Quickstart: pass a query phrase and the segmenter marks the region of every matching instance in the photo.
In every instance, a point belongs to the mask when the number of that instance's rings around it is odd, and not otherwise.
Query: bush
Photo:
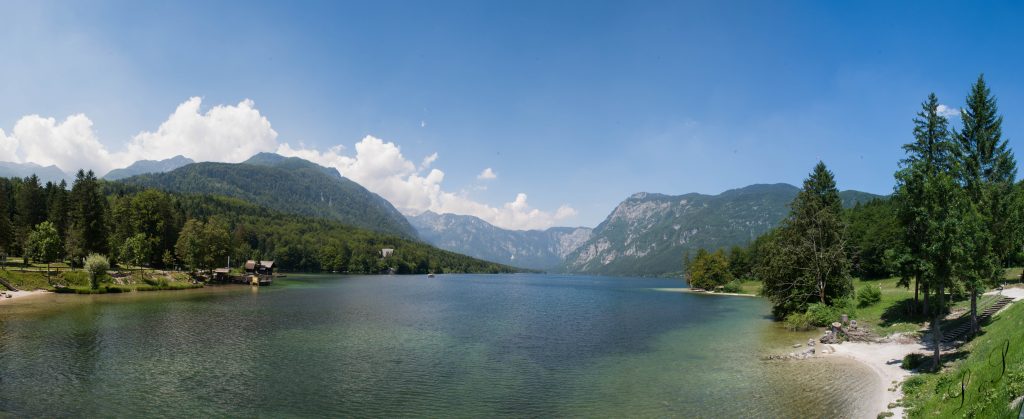
[[[827,326],[834,322],[839,321],[841,313],[839,308],[819,303],[809,305],[806,314],[808,320],[812,325],[822,327]]]
[[[737,279],[729,282],[723,286],[723,292],[732,293],[742,293],[743,290],[741,281]]]
[[[863,308],[880,302],[881,298],[881,289],[876,285],[868,284],[858,290],[857,294],[858,306]]]
[[[908,370],[914,370],[918,368],[924,362],[931,359],[929,356],[923,354],[915,353],[911,353],[904,357],[901,364],[901,368]],[[919,384],[915,384],[911,386],[918,385]]]
[[[785,322],[787,328],[791,331],[805,331],[813,329],[814,327],[811,323],[807,313],[793,313],[786,317]]]

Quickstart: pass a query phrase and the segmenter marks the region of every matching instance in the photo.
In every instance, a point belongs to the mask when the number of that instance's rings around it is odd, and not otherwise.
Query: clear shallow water
[[[877,384],[870,371],[857,363],[840,361],[764,362],[758,358],[768,352],[783,352],[807,336],[785,332],[767,318],[769,307],[762,299],[692,295],[651,290],[680,285],[671,280],[538,275],[369,277],[297,276],[262,289],[232,286],[183,291],[97,296],[52,295],[0,304],[0,411],[19,416],[243,416],[248,417],[379,416],[738,417],[875,417],[858,402]]]

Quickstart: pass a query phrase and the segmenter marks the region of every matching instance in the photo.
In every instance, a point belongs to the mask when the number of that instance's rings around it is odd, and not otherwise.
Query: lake
[[[417,417],[875,417],[857,403],[879,383],[868,367],[846,360],[760,361],[762,354],[790,352],[789,346],[812,335],[787,332],[769,318],[770,305],[760,298],[695,295],[654,290],[682,286],[678,280],[537,275],[362,276],[292,275],[269,287],[221,286],[195,290],[86,296],[57,294],[0,302],[0,415],[43,417],[66,416]]]

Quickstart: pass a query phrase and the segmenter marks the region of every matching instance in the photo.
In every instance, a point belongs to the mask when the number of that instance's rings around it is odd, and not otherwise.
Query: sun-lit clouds
[[[959,118],[961,109],[957,108],[953,108],[943,104],[939,104],[937,108],[937,113],[942,116],[949,118]]]
[[[56,165],[67,173],[80,168],[96,170],[100,174],[105,173],[123,161],[123,156],[115,156],[108,152],[95,134],[92,121],[82,113],[69,116],[59,123],[55,118],[46,118],[36,115],[24,116],[17,121],[10,135],[15,141],[7,140],[8,146],[13,143],[16,148],[15,160],[20,153],[21,161],[35,163],[43,166]]]
[[[3,129],[0,129],[0,161],[20,163],[20,160],[16,153],[19,145],[16,137],[6,135]]]
[[[497,174],[492,170],[493,169],[489,167],[485,169],[477,176],[478,181],[479,180],[492,180],[497,178]]]
[[[436,153],[427,156],[418,167],[403,155],[399,146],[369,135],[355,145],[355,156],[343,155],[344,147],[335,147],[323,152],[301,146],[294,148],[285,142],[277,149],[278,154],[303,158],[322,165],[335,168],[346,177],[381,195],[406,214],[416,214],[428,210],[440,213],[452,213],[476,216],[497,226],[510,229],[541,229],[550,227],[577,214],[570,206],[564,205],[552,213],[533,208],[527,202],[527,194],[519,193],[514,200],[497,207],[475,201],[465,192],[457,193],[443,190],[442,185],[445,175],[443,171],[427,167],[437,159]]]
[[[52,164],[69,173],[81,168],[93,170],[100,175],[142,159],[161,160],[181,154],[196,161],[240,162],[259,152],[275,152],[281,155],[299,157],[337,170],[343,175],[385,198],[404,213],[416,214],[429,210],[437,212],[473,215],[506,229],[542,229],[576,216],[576,211],[566,204],[552,212],[530,207],[525,193],[520,193],[511,201],[496,207],[476,201],[467,191],[453,192],[444,190],[445,173],[433,166],[440,156],[435,152],[423,157],[418,165],[404,156],[398,144],[368,135],[353,146],[354,154],[341,144],[323,149],[277,142],[278,134],[250,100],[246,99],[235,105],[216,105],[203,113],[201,97],[192,97],[180,104],[155,131],[143,131],[136,135],[120,150],[111,151],[99,140],[91,120],[83,114],[72,115],[61,121],[36,115],[25,116],[18,120],[10,134],[0,131],[0,161],[31,162],[46,166]],[[497,175],[491,168],[487,168],[476,177],[480,180],[496,179]]]
[[[274,150],[277,145],[277,132],[273,130],[269,121],[255,108],[252,100],[246,99],[234,106],[226,105],[215,106],[203,114],[201,110],[202,98],[192,97],[180,105],[155,132],[141,132],[134,137],[128,146],[127,153],[134,159],[160,160],[180,155],[199,161],[241,162],[261,151]]]

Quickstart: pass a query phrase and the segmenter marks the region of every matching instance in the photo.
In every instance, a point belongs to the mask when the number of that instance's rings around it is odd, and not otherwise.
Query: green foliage
[[[125,240],[120,249],[121,256],[121,260],[138,267],[149,262],[152,244],[148,238],[142,233],[138,233]]]
[[[106,273],[109,270],[110,266],[108,259],[104,256],[97,254],[90,254],[85,260],[84,266],[89,275],[92,289],[98,289],[99,285],[99,281]]]
[[[90,253],[109,254],[107,215],[107,203],[100,191],[99,182],[92,171],[86,172],[79,169],[69,195],[68,236],[66,247],[69,258],[76,263]]]
[[[729,262],[723,250],[719,250],[714,253],[710,253],[704,249],[700,249],[695,257],[687,267],[687,271],[689,278],[689,282],[692,287],[714,290],[719,286],[723,286],[734,279],[729,269]]]
[[[842,206],[833,175],[820,161],[804,183],[804,187],[793,201],[790,215],[761,250],[764,254],[761,258],[762,263],[757,270],[758,277],[764,281],[764,292],[773,303],[773,312],[777,318],[785,318],[788,314],[802,311],[813,301],[825,306],[853,293],[846,250],[845,225],[841,216]]]
[[[843,213],[847,224],[846,234],[849,244],[848,249],[852,272],[856,275],[863,278],[884,278],[898,272],[899,265],[891,262],[894,250],[901,244],[902,236],[902,229],[896,216],[894,205],[890,199],[874,199],[862,205],[858,204]]]
[[[925,362],[929,360],[929,357],[925,355],[917,353],[911,353],[904,357],[901,362],[901,368],[908,370],[915,370],[919,367],[925,364]],[[921,385],[924,380],[919,380],[912,384],[911,387]],[[907,382],[904,383],[904,388],[906,388]],[[917,379],[921,377],[913,377]]]
[[[1009,403],[1024,393],[1024,346],[1020,339],[1020,332],[1024,327],[1024,304],[1016,303],[994,318],[982,338],[975,339],[964,346],[958,354],[943,357],[947,365],[941,372],[917,374],[903,383],[903,389],[907,415],[912,418],[939,417],[972,417],[976,418],[1003,417],[1016,417],[1017,411],[1010,412]],[[966,381],[966,391],[961,399],[961,385]]]
[[[52,223],[48,221],[44,221],[36,226],[36,227],[29,235],[25,246],[26,250],[26,257],[33,260],[49,264],[59,259],[62,252],[62,244],[58,232]]]
[[[740,279],[735,279],[723,285],[723,292],[732,293],[743,293],[744,290],[743,283]]]
[[[171,172],[147,174],[123,179],[123,184],[191,195],[213,195],[237,198],[263,207],[290,214],[334,220],[348,225],[407,238],[415,238],[416,234],[409,222],[387,201],[348,179],[341,177],[336,170],[325,168],[304,160],[261,153],[248,162],[239,164],[217,163],[198,163],[185,166]]]
[[[806,313],[808,322],[814,326],[822,327],[830,325],[831,323],[839,321],[842,313],[841,310],[833,306],[820,303],[813,303],[808,306]]]
[[[815,326],[812,324],[810,316],[806,313],[790,313],[785,319],[785,324],[788,330],[793,331],[806,331],[814,329]]]
[[[859,307],[867,307],[875,304],[881,301],[882,294],[879,286],[871,284],[869,284],[860,288],[857,292],[856,296]]]

